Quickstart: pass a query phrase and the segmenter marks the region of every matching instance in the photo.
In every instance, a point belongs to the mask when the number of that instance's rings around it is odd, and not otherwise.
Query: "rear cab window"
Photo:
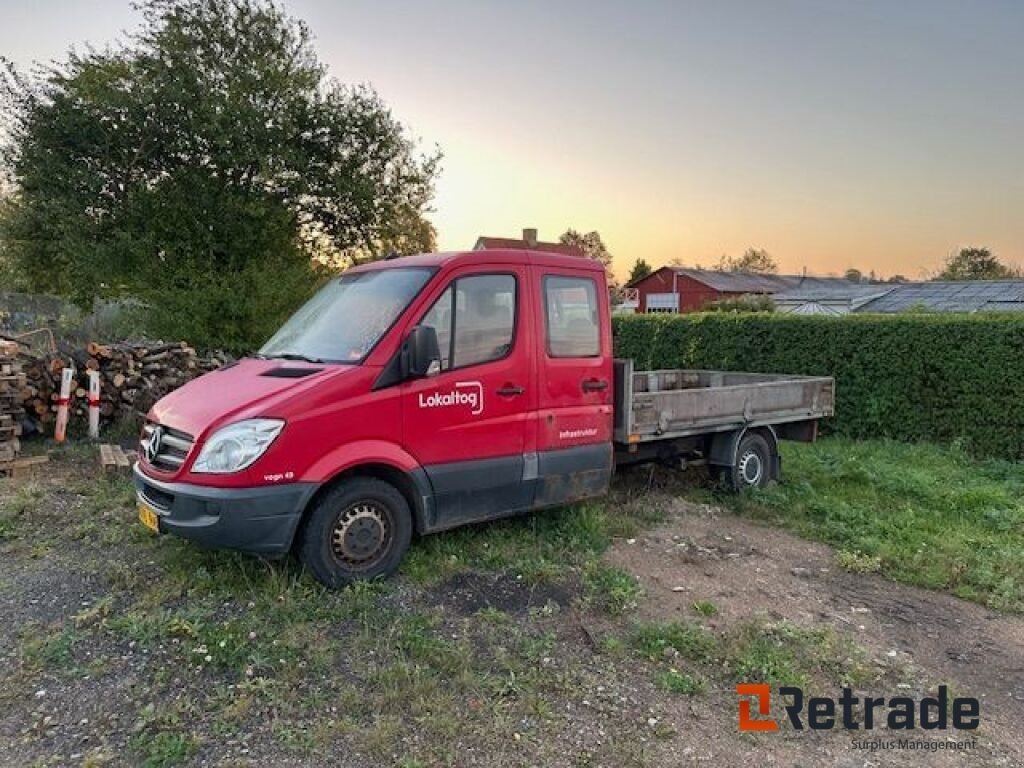
[[[553,358],[587,358],[600,356],[600,319],[597,284],[593,278],[547,275],[543,277],[545,328],[547,354]]]

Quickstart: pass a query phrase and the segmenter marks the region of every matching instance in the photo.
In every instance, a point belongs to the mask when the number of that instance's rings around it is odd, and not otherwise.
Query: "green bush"
[[[703,306],[702,310],[708,312],[731,312],[735,313],[750,312],[775,312],[774,302],[770,296],[740,296],[738,297],[725,297],[721,299],[708,302]]]
[[[764,314],[701,313],[685,315],[642,315],[615,318],[615,354],[635,359],[637,368],[696,368],[834,376],[836,380],[836,416],[823,424],[825,430],[856,438],[885,437],[907,441],[929,441],[958,444],[971,453],[1024,459],[1024,318],[1008,315],[917,314],[828,317]]]

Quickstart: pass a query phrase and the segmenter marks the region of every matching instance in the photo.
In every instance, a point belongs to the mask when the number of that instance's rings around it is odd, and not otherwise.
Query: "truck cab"
[[[583,258],[516,250],[413,255],[356,267],[327,283],[255,354],[193,381],[158,401],[148,415],[134,472],[141,521],[156,531],[176,534],[210,546],[278,556],[294,550],[314,576],[330,587],[395,571],[413,536],[602,494],[608,489],[613,467],[613,369],[610,312],[603,265]]]

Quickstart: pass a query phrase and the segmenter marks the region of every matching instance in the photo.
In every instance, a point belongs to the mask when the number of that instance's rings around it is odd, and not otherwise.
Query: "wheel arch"
[[[299,526],[305,522],[310,512],[324,495],[348,480],[359,477],[368,477],[380,480],[393,486],[400,492],[408,504],[413,517],[413,522],[416,532],[421,533],[429,528],[429,520],[433,513],[433,492],[425,472],[420,467],[410,471],[387,462],[379,461],[367,461],[354,464],[339,470],[321,484],[307,501],[302,513]]]
[[[779,442],[775,431],[771,425],[762,425],[754,427],[746,427],[726,432],[716,433],[711,439],[707,458],[708,464],[724,467],[734,467],[738,448],[746,434],[757,434],[763,437],[768,444],[772,455],[770,470],[772,479],[777,480],[781,478],[781,458],[779,452]]]

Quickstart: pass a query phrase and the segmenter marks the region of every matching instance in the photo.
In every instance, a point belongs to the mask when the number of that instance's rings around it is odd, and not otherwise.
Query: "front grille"
[[[174,472],[180,469],[193,445],[195,439],[186,433],[163,426],[151,423],[147,423],[143,430],[140,446],[142,454],[152,466],[163,471]],[[156,430],[160,430],[160,435],[155,456],[151,454],[150,445]]]
[[[174,500],[174,496],[159,489],[147,483],[143,483],[141,491],[141,495],[144,500],[152,506],[160,510],[165,511],[170,509]]]

